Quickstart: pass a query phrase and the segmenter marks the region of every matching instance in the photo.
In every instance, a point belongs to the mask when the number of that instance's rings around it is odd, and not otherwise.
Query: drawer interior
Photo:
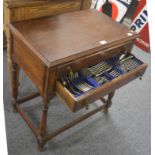
[[[58,78],[57,86],[56,90],[58,95],[68,104],[72,111],[74,111],[78,110],[83,107],[86,102],[94,101],[94,100],[98,99],[103,95],[105,95],[114,89],[116,89],[137,77],[142,76],[145,70],[147,65],[130,53],[119,53],[119,54],[110,58],[106,59],[106,60],[101,57],[100,56],[100,60],[97,64],[85,67],[77,71],[75,71],[70,67],[67,68],[66,74],[65,74]]]

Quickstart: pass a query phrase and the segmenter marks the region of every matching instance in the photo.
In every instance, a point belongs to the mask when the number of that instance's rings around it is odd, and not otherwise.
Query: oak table
[[[68,68],[72,68],[74,71],[78,71],[85,67],[91,66],[97,64],[102,59],[104,60],[119,54],[123,52],[130,53],[135,39],[138,37],[138,34],[132,32],[125,26],[115,22],[107,16],[95,10],[88,9],[90,10],[82,10],[49,17],[10,24],[11,33],[11,58],[13,62],[11,66],[12,70],[12,104],[15,111],[19,112],[25,121],[32,130],[37,139],[39,149],[41,150],[47,141],[53,138],[57,135],[72,127],[78,123],[84,120],[97,112],[102,111],[106,112],[111,105],[115,90],[135,79],[142,76],[147,66],[148,65],[144,63],[140,65],[132,71],[122,75],[115,79],[83,95],[76,97],[67,90],[58,79],[67,73]],[[60,97],[68,106],[73,113],[83,108],[88,109],[90,104],[99,99],[105,103],[100,107],[90,112],[89,112],[70,123],[52,133],[47,133],[47,119],[49,102],[56,95]],[[20,104],[39,95],[43,98],[43,106],[39,128],[35,128],[28,117],[21,108]],[[39,91],[30,95],[22,99],[18,99],[18,79],[17,68],[21,68],[32,81]],[[108,99],[103,98],[108,94]]]

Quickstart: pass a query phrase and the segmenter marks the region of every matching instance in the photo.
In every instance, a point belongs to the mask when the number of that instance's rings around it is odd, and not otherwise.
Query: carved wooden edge
[[[13,0],[15,1],[9,0],[4,0],[4,6],[5,4],[8,8],[12,8],[27,7],[31,7],[39,5],[44,5],[48,4],[55,3],[58,1],[56,0],[30,0],[32,1],[22,0],[23,1],[19,0]],[[81,7],[84,8],[90,8],[91,4],[91,0],[81,0]],[[69,2],[74,0],[68,0]],[[77,1],[79,0],[75,0],[73,1]],[[64,0],[61,1],[64,2]]]
[[[49,0],[38,0],[32,1],[34,0],[29,1],[25,0],[13,0],[15,1],[9,0],[4,0],[4,5],[5,5],[9,8],[13,8],[24,7],[28,7],[32,6],[41,5],[45,4],[49,2]]]

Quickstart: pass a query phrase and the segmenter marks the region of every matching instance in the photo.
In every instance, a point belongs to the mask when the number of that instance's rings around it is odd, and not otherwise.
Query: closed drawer
[[[66,72],[68,67],[72,68],[77,71],[78,71],[85,67],[92,66],[96,64],[102,60],[105,59],[107,59],[116,55],[118,55],[122,53],[130,51],[130,48],[131,50],[133,44],[132,43],[131,41],[124,44],[113,47],[103,50],[98,51],[90,55],[80,58],[78,58],[78,59],[68,63],[66,63],[57,67],[57,77],[60,77],[67,73]]]
[[[56,87],[56,92],[58,96],[60,96],[65,103],[67,103],[67,104],[72,112],[75,112],[86,106],[91,103],[110,93],[126,84],[131,81],[137,78],[137,77],[141,77],[144,73],[147,67],[147,64],[144,63],[138,59],[134,56],[130,54],[130,55],[126,56],[129,58],[131,57],[132,61],[137,61],[137,63],[138,65],[133,68],[131,65],[132,64],[128,65],[128,71],[120,70],[120,74],[116,77],[109,79],[104,83],[97,86],[92,85],[90,85],[94,87],[88,91],[81,93],[81,95],[76,95],[71,92],[72,91],[68,89],[68,87],[63,85],[61,80],[57,80]],[[101,75],[100,76],[102,77],[108,74],[107,76],[111,75],[111,72],[113,71],[108,71]],[[112,69],[116,67],[117,70],[119,66],[114,63],[110,65],[113,66]],[[126,63],[128,62],[122,61],[124,67],[125,62]],[[87,84],[91,84],[90,81],[86,81],[89,83]],[[130,71],[130,65],[132,69]],[[110,63],[109,60],[108,58],[108,63]],[[95,77],[93,74],[93,78]],[[115,61],[114,59],[113,63]],[[120,69],[122,66],[119,68]]]

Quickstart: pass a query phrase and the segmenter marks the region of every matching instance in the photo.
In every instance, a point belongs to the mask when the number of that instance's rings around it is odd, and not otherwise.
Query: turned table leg
[[[19,79],[19,68],[17,64],[13,62],[10,64],[10,70],[11,76],[10,74],[11,81],[10,79],[11,85],[11,101],[14,113],[15,112],[17,112],[16,104],[17,104],[18,93]]]
[[[14,113],[15,112],[17,112],[16,103],[18,95],[19,80],[19,76],[20,68],[12,59],[11,56],[13,50],[12,43],[12,35],[10,35],[10,32],[7,36],[6,34],[7,38],[7,50],[6,48],[7,56],[7,66],[8,72],[9,84],[9,88],[11,96],[11,101]]]
[[[105,105],[104,112],[108,112],[108,110],[112,105],[112,99],[114,96],[115,92],[112,92],[108,94],[108,99],[106,101],[104,98],[100,98],[100,99],[104,104],[105,102]]]
[[[43,108],[42,111],[40,124],[39,128],[39,132],[38,141],[37,140],[38,144],[38,148],[41,152],[42,151],[44,146],[46,142],[45,143],[45,139],[47,128],[47,121],[48,107],[49,101],[44,100]]]

